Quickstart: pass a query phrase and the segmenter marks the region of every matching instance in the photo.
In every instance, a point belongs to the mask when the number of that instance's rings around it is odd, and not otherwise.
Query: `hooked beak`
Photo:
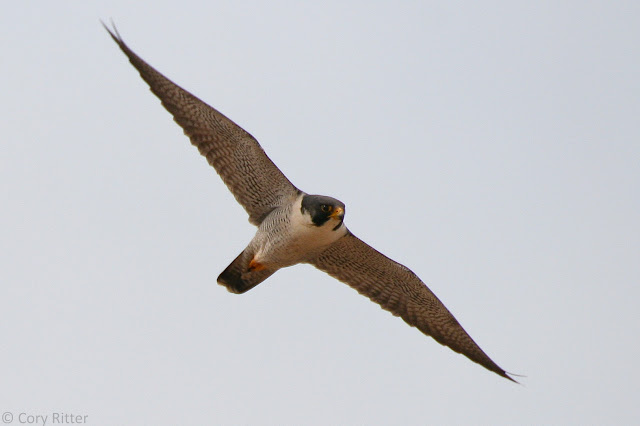
[[[336,219],[339,221],[337,225],[333,228],[333,231],[335,231],[341,227],[343,223],[344,215],[344,209],[340,207],[336,207],[333,212],[328,216],[331,218]]]
[[[343,219],[344,217],[344,209],[340,207],[336,207],[333,211],[329,216],[330,218],[339,219]]]

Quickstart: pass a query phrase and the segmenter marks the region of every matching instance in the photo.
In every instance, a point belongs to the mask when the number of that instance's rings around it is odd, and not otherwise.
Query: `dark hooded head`
[[[302,200],[301,205],[301,210],[302,214],[309,214],[314,225],[320,227],[332,219],[336,220],[337,222],[333,228],[333,230],[337,230],[342,224],[345,213],[345,205],[340,201],[331,197],[318,195],[305,195]]]

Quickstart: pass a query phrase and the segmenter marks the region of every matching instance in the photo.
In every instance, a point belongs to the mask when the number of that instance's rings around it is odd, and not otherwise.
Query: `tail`
[[[236,258],[220,275],[217,279],[218,283],[226,287],[229,292],[238,294],[242,294],[256,286],[266,279],[279,269],[267,268],[258,270],[256,269],[251,270],[249,266],[253,256],[245,250],[241,253]]]

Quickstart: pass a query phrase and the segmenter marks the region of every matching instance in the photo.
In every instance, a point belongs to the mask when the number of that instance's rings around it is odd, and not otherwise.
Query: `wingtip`
[[[524,375],[516,374],[514,373],[504,371],[503,374],[500,375],[517,384],[523,386],[523,384],[512,377],[510,376],[519,377],[527,377]]]
[[[122,38],[118,31],[114,21],[112,18],[109,19],[112,29],[101,19],[100,18],[100,22],[105,29],[109,34],[115,42],[121,45],[123,42]]]

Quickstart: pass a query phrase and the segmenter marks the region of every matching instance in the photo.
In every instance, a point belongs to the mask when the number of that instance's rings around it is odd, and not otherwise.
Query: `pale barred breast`
[[[257,256],[261,262],[282,267],[289,266],[305,261],[327,246],[346,234],[347,230],[344,225],[334,231],[335,223],[328,222],[320,227],[314,225],[309,215],[302,212],[301,206],[302,194],[293,204],[273,211],[263,222],[260,226],[252,244],[255,244]]]

